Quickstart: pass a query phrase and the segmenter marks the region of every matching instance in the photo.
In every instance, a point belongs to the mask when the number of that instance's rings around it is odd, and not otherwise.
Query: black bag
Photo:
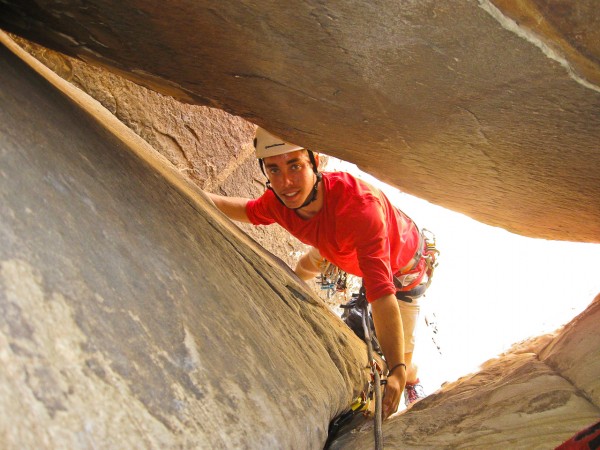
[[[366,342],[363,326],[363,317],[366,311],[368,311],[367,326],[370,327],[371,340],[373,351],[383,356],[381,349],[375,334],[375,330],[371,312],[368,309],[368,304],[362,287],[359,293],[352,294],[351,300],[346,304],[341,306],[344,310],[341,318],[354,332],[360,339]]]

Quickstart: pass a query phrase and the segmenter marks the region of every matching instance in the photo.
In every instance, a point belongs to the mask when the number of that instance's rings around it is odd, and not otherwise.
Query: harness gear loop
[[[438,264],[437,257],[440,253],[436,246],[436,241],[435,236],[430,230],[423,228],[419,233],[419,243],[411,264],[394,275],[394,284],[397,289],[396,298],[400,300],[411,303],[415,299],[423,295],[430,285],[433,277],[434,271]]]

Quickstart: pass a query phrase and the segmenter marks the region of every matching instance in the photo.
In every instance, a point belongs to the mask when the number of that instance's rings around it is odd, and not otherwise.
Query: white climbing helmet
[[[304,149],[304,147],[289,143],[259,127],[258,127],[255,134],[254,143],[257,158],[262,159],[267,157],[279,155],[295,151]]]

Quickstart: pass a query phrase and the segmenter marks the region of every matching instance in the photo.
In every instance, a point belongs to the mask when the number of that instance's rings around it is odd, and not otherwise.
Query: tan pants
[[[403,325],[405,348],[405,353],[411,353],[414,351],[415,343],[415,330],[420,311],[419,299],[413,299],[412,303],[408,303],[404,301],[398,301],[401,316]]]

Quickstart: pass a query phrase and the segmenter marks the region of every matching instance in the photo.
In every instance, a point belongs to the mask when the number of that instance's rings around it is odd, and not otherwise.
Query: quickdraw
[[[368,395],[363,391],[360,396],[356,397],[356,398],[351,405],[350,410],[338,417],[330,423],[328,430],[328,437],[323,449],[328,449],[341,428],[349,424],[358,413],[363,412],[367,415],[370,402]]]
[[[363,391],[352,403],[349,411],[339,416],[330,423],[328,431],[328,438],[324,447],[324,450],[328,448],[342,427],[350,423],[358,413],[362,412],[367,416],[371,400],[368,394]]]
[[[441,252],[436,248],[436,239],[434,233],[427,229],[423,228],[421,232],[425,242],[425,248],[423,252],[422,259],[424,259],[427,266],[427,275],[428,277],[427,286],[428,288],[433,277],[434,271],[438,264],[437,258]]]
[[[347,286],[347,273],[325,259],[320,268],[320,273],[316,282],[321,285],[321,289],[327,291],[327,298],[331,298],[336,292],[346,292]]]

